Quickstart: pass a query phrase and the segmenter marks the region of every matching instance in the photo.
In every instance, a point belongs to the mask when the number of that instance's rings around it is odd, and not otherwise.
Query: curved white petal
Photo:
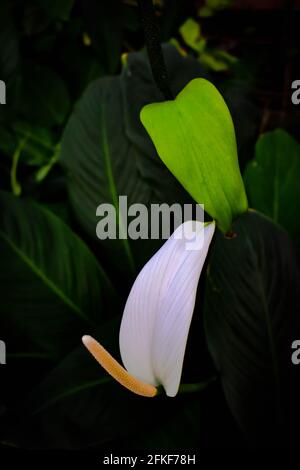
[[[173,396],[177,393],[180,381],[184,355],[189,329],[194,308],[197,286],[201,272],[214,231],[215,224],[211,223],[204,226],[201,222],[188,221],[181,225],[144,267],[138,276],[129,295],[124,312],[120,330],[120,349],[123,362],[126,368],[132,375],[145,382],[155,385],[162,384],[168,396]]]
[[[156,378],[164,387],[168,396],[175,396],[179,388],[187,339],[194,309],[199,278],[206,258],[208,250],[215,228],[215,224],[211,223],[203,228],[202,224],[196,228],[196,240],[194,245],[194,249],[189,251],[181,246],[180,254],[181,260],[181,264],[175,275],[169,285],[167,295],[162,299],[160,313],[155,325],[153,336],[152,353],[152,362]]]

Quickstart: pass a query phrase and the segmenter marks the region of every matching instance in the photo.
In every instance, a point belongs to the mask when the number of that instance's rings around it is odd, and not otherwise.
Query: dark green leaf
[[[263,216],[252,211],[237,219],[233,227],[236,237],[229,240],[219,233],[216,234],[207,271],[207,283],[205,299],[205,323],[208,346],[220,375],[227,400],[233,415],[250,439],[259,443],[270,441],[276,436],[279,440],[284,426],[292,385],[290,377],[291,361],[291,345],[293,340],[299,337],[299,300],[296,295],[300,288],[299,275],[294,253],[286,233]]]
[[[63,136],[61,161],[68,171],[69,192],[72,206],[79,220],[85,229],[94,237],[96,236],[96,226],[100,218],[96,216],[96,208],[102,203],[109,203],[113,205],[117,212],[119,207],[119,195],[128,195],[131,202],[142,202],[147,201],[151,193],[151,188],[139,175],[139,163],[135,150],[127,140],[122,128],[122,110],[119,77],[98,80],[90,86],[70,119]],[[133,267],[134,262],[131,248],[128,240],[124,239],[119,242],[112,243],[113,249],[118,250],[121,262]]]
[[[117,68],[120,64],[122,43],[121,1],[117,0],[104,1],[100,2],[97,0],[85,0],[82,4],[83,16],[88,33],[92,41],[92,46],[108,74],[116,73]],[[96,17],[98,21],[94,21]]]
[[[20,142],[24,140],[24,144],[20,159],[21,161],[33,166],[39,166],[47,164],[53,156],[55,152],[55,141],[52,133],[50,129],[36,126],[32,126],[25,122],[18,122],[13,126],[14,132],[14,141]]]
[[[26,36],[35,36],[39,35],[39,40],[34,42],[34,48],[37,47],[39,48],[43,46],[45,39],[45,33],[47,29],[51,23],[51,18],[41,6],[35,1],[34,3],[28,2],[24,5],[23,17],[22,22],[22,27]],[[43,33],[43,35],[40,34]]]
[[[122,89],[124,98],[125,122],[125,129],[127,137],[149,158],[159,162],[154,146],[151,141],[140,120],[140,112],[144,105],[155,102],[164,101],[164,97],[160,94],[152,77],[152,74],[146,51],[136,53],[132,53],[128,55],[122,74]],[[175,97],[191,79],[198,77],[207,77],[207,75],[197,61],[188,56],[183,57],[174,46],[167,44],[163,44],[163,52],[170,81],[171,90]],[[164,175],[164,185],[170,184],[175,185],[174,179],[171,175],[167,176]],[[168,177],[168,184],[165,183],[165,177]]]
[[[10,2],[7,0],[2,0],[0,3],[0,80],[5,81],[6,95],[6,106],[0,105],[0,122],[6,125],[10,118],[11,111],[18,101],[19,73],[18,75],[20,58],[19,53],[19,47],[18,34],[10,10]]]
[[[278,129],[260,137],[256,145],[256,150],[255,157],[247,166],[244,176],[245,183],[251,207],[258,210],[272,218],[275,222],[280,224],[287,229],[293,238],[300,242],[300,223],[298,211],[298,207],[300,202],[300,147],[299,143],[283,130]]]
[[[62,142],[61,162],[68,172],[68,182],[70,199],[77,218],[86,231],[95,238],[96,226],[100,218],[96,216],[96,208],[102,203],[112,203],[118,210],[118,196],[123,195],[128,196],[128,205],[135,203],[156,203],[191,202],[190,198],[176,180],[161,162],[150,139],[139,120],[139,113],[144,104],[157,98],[157,91],[152,79],[150,67],[144,53],[129,54],[123,73],[120,77],[103,78],[89,86],[71,117],[65,130]],[[152,248],[145,249],[148,242],[144,241],[142,246],[125,240],[110,240],[106,247],[111,255],[110,263],[114,262],[118,268],[132,266],[138,257],[138,264],[144,264]],[[184,83],[199,70],[193,61],[182,59],[174,47],[166,47],[165,52],[170,68],[172,82],[177,89]]]
[[[199,449],[200,430],[202,426],[202,405],[199,396],[189,398],[191,399],[176,410],[178,411],[158,425],[154,426],[142,434],[138,435],[133,439],[126,443],[126,448],[156,451],[158,450],[173,451],[183,451],[187,449],[192,453],[192,449]]]
[[[12,156],[15,148],[13,138],[13,134],[4,127],[0,126],[0,148],[4,155]]]
[[[234,124],[236,135],[240,168],[243,170],[246,164],[253,156],[254,147],[257,137],[260,121],[261,123],[261,112],[258,107],[253,101],[250,96],[250,85],[243,79],[233,79],[221,80],[219,84],[219,89],[223,96],[229,108]]]
[[[51,18],[55,19],[64,20],[68,20],[70,16],[71,11],[73,7],[74,3],[75,0],[38,0],[38,2],[41,6]]]
[[[14,26],[9,7],[9,2],[2,0],[0,7],[0,79],[7,81],[11,79],[17,68],[19,59],[18,39],[16,30]]]
[[[62,124],[67,116],[70,106],[70,100],[68,91],[64,82],[54,71],[49,68],[43,67],[33,64],[26,64],[24,69],[21,99],[21,110],[30,123],[43,127],[49,127],[55,125]]]
[[[34,204],[20,200],[2,191],[0,195],[0,209],[1,213],[0,234],[1,267],[0,284],[0,326],[1,334],[8,342],[10,353],[41,354],[57,356],[66,351],[79,340],[86,327],[102,321],[111,314],[107,301],[112,294],[112,289],[108,280],[92,254],[80,239],[58,218],[50,212]]]
[[[133,434],[137,434],[151,423],[158,423],[165,420],[166,414],[176,407],[175,400],[168,400],[165,395],[151,399],[143,398],[129,392],[113,381],[83,347],[79,346],[64,359],[26,399],[17,426],[9,432],[9,440],[18,445],[33,448],[63,448],[74,449],[95,446],[99,446],[120,437],[127,437]],[[116,343],[118,336],[118,322],[114,322],[101,328],[100,340],[110,352],[116,351],[117,347]]]

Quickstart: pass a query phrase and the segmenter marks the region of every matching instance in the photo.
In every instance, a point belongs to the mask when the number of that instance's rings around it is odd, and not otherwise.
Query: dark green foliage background
[[[278,118],[276,112],[261,95],[261,84],[266,77],[260,67],[269,51],[267,47],[253,53],[251,43],[259,34],[261,16],[244,19],[246,33],[238,30],[232,52],[239,60],[222,73],[203,66],[177,31],[180,26],[190,15],[198,22],[196,1],[163,1],[157,9],[163,42],[163,52],[173,94],[177,94],[193,77],[205,77],[214,82],[224,96],[234,120],[241,166],[251,210],[233,223],[235,237],[230,239],[216,232],[199,286],[196,305],[185,359],[182,383],[204,384],[195,391],[183,391],[173,400],[162,395],[152,400],[134,396],[112,381],[81,346],[81,336],[87,332],[97,338],[118,358],[118,333],[123,307],[136,274],[162,243],[158,240],[113,240],[100,242],[96,236],[96,207],[103,202],[113,203],[118,210],[118,195],[128,195],[128,203],[191,203],[190,197],[161,162],[139,119],[139,112],[145,104],[163,99],[153,81],[135,3],[130,1],[62,0],[2,0],[0,4],[0,78],[7,83],[7,105],[0,105],[0,338],[7,344],[7,365],[0,368],[0,441],[3,447],[14,446],[33,449],[158,449],[173,450],[217,447],[287,446],[296,444],[300,372],[291,363],[291,342],[300,337],[299,280],[300,220],[298,216],[300,171],[299,114],[294,110]],[[229,31],[236,14],[234,8],[199,21],[207,28],[209,51],[228,46],[222,30],[217,37],[212,31],[226,20]],[[283,57],[290,57],[289,68],[299,61],[299,50],[286,40]],[[183,55],[168,40],[175,37],[187,53]],[[280,12],[269,20],[277,31],[281,20]],[[248,46],[243,41],[243,34],[252,34]],[[252,20],[252,33],[246,27]],[[279,98],[287,93],[282,89]]]

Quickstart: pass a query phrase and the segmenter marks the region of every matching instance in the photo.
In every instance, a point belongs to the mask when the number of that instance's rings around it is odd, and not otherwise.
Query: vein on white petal
[[[124,311],[120,331],[120,350],[123,362],[127,370],[139,379],[157,386],[157,382],[153,372],[151,352],[152,337],[157,314],[159,313],[159,308],[161,293],[164,289],[168,277],[167,273],[169,261],[172,257],[173,246],[169,239],[144,267],[138,276],[129,295]]]
[[[205,228],[209,241],[206,250],[200,250],[202,243],[203,223],[189,221],[180,226],[153,257],[147,263],[138,276],[129,295],[124,311],[120,331],[120,350],[123,362],[127,370],[137,378],[153,385],[166,384],[167,392],[175,388],[174,381],[169,373],[169,367],[175,365],[176,371],[174,372],[179,384],[186,341],[193,311],[198,280],[214,230],[214,223]],[[183,228],[186,230],[185,235],[189,236],[196,231],[197,235],[196,240],[199,249],[194,251],[187,251],[187,238],[177,238]],[[177,305],[185,304],[182,315],[178,314]],[[187,285],[184,293],[182,286]],[[186,292],[190,292],[187,298]],[[168,342],[167,346],[162,343]]]
[[[157,318],[153,335],[153,343],[152,345],[154,374],[158,383],[162,383],[168,396],[175,396],[178,390],[180,382],[185,350],[191,321],[195,304],[196,295],[199,279],[208,250],[214,232],[215,224],[209,224],[204,229],[196,227],[199,244],[203,242],[203,247],[199,249],[188,251],[185,245],[181,243],[177,244],[178,254],[181,261],[177,265],[177,269],[170,281],[166,295],[161,299],[160,314]],[[204,240],[200,240],[200,234],[199,230],[204,230]]]

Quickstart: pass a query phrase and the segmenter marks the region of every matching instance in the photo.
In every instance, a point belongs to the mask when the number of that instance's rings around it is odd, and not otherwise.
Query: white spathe
[[[204,224],[196,221],[188,221],[181,225],[147,263],[138,275],[129,295],[124,311],[120,331],[120,350],[123,363],[130,374],[147,383],[154,385],[163,385],[167,395],[172,397],[177,394],[180,382],[187,339],[193,313],[199,279],[215,229],[215,223]]]

